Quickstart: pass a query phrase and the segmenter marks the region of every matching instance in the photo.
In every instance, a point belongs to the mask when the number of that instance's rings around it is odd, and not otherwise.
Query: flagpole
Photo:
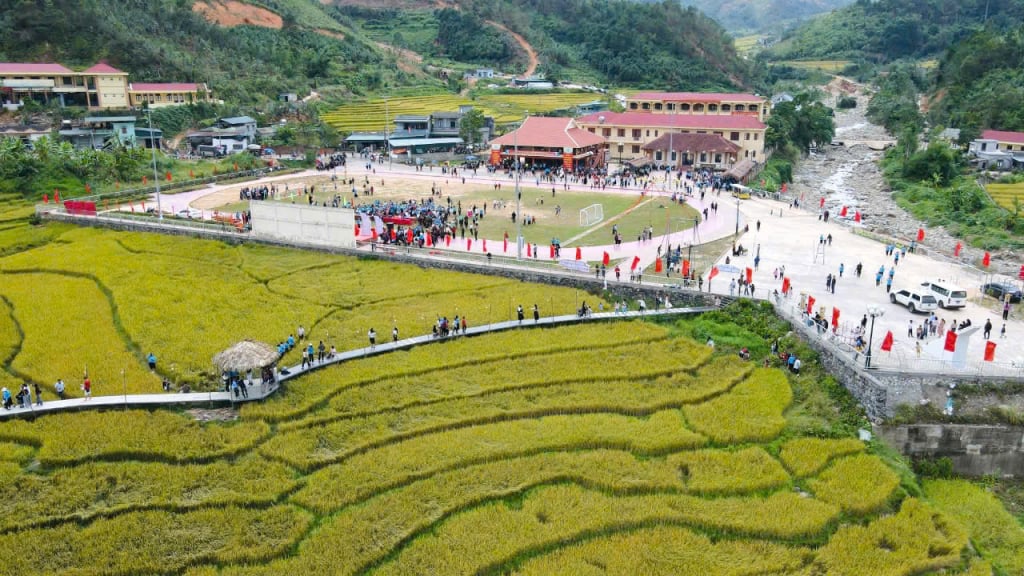
[[[520,184],[520,171],[518,151],[518,132],[524,125],[529,116],[527,111],[521,126],[514,131],[514,161],[513,165],[515,170],[516,217],[517,231],[517,260],[522,260],[522,237],[521,230],[523,217],[522,216],[520,204],[521,197]]]

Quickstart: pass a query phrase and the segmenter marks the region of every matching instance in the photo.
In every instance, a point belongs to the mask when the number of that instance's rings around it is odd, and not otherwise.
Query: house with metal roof
[[[61,139],[69,142],[77,148],[85,148],[102,149],[120,145],[131,147],[136,147],[136,116],[93,116],[84,118],[77,124],[60,130],[59,135]]]

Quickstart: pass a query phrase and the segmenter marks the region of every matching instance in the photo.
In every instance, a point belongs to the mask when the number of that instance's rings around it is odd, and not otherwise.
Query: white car
[[[940,279],[934,282],[924,282],[920,285],[926,293],[930,293],[935,297],[940,308],[962,308],[966,306],[967,302],[967,292],[961,288],[953,284]]]
[[[196,209],[192,208],[188,208],[180,210],[176,213],[176,216],[181,218],[196,219],[201,219],[203,214],[201,210]]]
[[[890,301],[895,304],[905,305],[910,312],[926,312],[935,310],[939,307],[936,298],[930,294],[920,291],[912,289],[901,289],[894,292],[890,293]]]

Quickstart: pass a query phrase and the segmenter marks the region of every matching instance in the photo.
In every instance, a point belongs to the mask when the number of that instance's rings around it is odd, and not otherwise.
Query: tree
[[[478,138],[480,129],[484,127],[485,123],[485,118],[482,112],[474,108],[465,113],[460,119],[459,128],[460,136],[466,144],[473,144]]]

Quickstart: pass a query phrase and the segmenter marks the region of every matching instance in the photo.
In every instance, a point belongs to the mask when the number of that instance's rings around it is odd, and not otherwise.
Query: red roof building
[[[53,63],[0,63],[0,77],[10,75],[19,75],[17,74],[32,75],[67,74],[75,74],[71,70],[59,64]]]
[[[100,62],[82,72],[82,74],[95,75],[105,74],[106,75],[128,75],[128,73],[117,69],[104,62]]]
[[[606,139],[592,132],[579,128],[573,119],[567,118],[527,117],[518,129],[491,141],[490,164],[495,165],[511,165],[517,155],[525,163],[533,165],[551,166],[560,164],[569,171],[603,165]]]
[[[578,126],[603,137],[609,142],[609,151],[611,156],[621,161],[639,158],[643,153],[644,147],[666,134],[688,134],[717,136],[739,148],[733,161],[747,159],[763,163],[766,159],[764,152],[764,139],[767,126],[756,115],[736,114],[668,114],[644,112],[600,112],[577,118]],[[708,162],[716,168],[725,169],[733,162],[726,161],[724,155],[722,163]]]
[[[984,130],[981,134],[982,139],[994,140],[998,142],[1000,149],[1009,150],[1013,150],[1014,145],[1020,146],[1024,145],[1024,132],[1019,132],[992,130]],[[1020,147],[1015,150],[1024,150]]]
[[[658,166],[697,166],[721,169],[730,168],[743,148],[719,135],[686,133],[677,134],[669,132],[660,136],[642,147],[647,157]]]
[[[172,105],[187,104],[203,101],[209,101],[211,97],[210,91],[204,83],[130,83],[128,91],[131,105],[135,107],[147,106],[153,108]]]

